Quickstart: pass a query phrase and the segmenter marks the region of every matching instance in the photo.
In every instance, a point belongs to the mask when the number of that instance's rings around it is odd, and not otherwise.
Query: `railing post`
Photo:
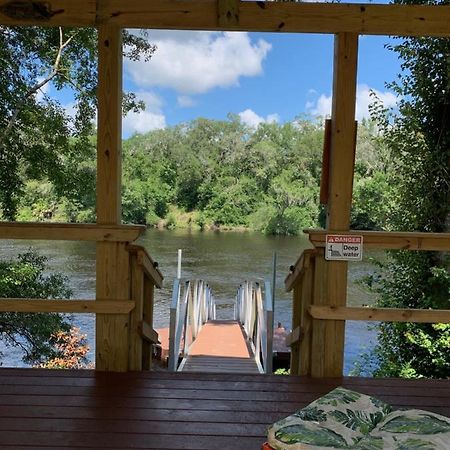
[[[130,344],[129,359],[129,370],[142,371],[142,353],[143,347],[142,338],[139,332],[139,325],[143,319],[144,291],[144,276],[143,271],[139,266],[137,260],[137,254],[130,254],[131,266],[131,297],[135,302],[135,308],[130,314],[130,319],[129,340]]]
[[[169,371],[175,372],[178,361],[177,346],[176,331],[178,322],[179,306],[180,289],[181,289],[180,283],[180,279],[178,278],[174,280],[170,313],[169,341],[169,356],[168,367]]]
[[[143,310],[143,321],[147,323],[153,327],[154,298],[155,285],[151,280],[144,276],[144,287]],[[151,370],[152,365],[153,349],[153,344],[147,340],[144,339],[142,343],[142,370]]]
[[[334,337],[333,329],[330,330],[331,323],[327,324],[326,321],[308,318],[307,320],[311,321],[311,340],[310,345],[308,345],[311,363],[311,376],[316,377],[321,377],[328,376],[328,372],[329,368],[326,367],[326,353],[331,350],[327,346],[327,342]],[[318,249],[315,261],[315,269],[313,285],[313,291],[312,304],[317,305],[326,305],[328,297],[327,294],[327,263],[325,260],[323,249]],[[305,343],[302,348],[306,347],[307,343]],[[308,314],[305,311],[305,318]],[[307,360],[304,364],[307,365]]]
[[[274,312],[273,308],[274,304],[273,297],[273,289],[270,284],[267,280],[265,283],[265,314],[266,318],[267,338],[266,350],[267,358],[266,364],[264,368],[266,374],[271,374],[273,370],[273,340],[274,318]]]

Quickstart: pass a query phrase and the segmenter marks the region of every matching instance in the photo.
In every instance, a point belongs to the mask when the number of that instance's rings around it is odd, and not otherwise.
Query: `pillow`
[[[417,410],[409,410],[405,411],[397,411],[390,414],[371,432],[370,436],[361,440],[355,448],[355,450],[381,450],[385,449],[394,450],[449,450],[450,446],[450,419],[430,412]]]
[[[268,437],[268,444],[276,450],[331,449],[352,448],[382,421],[391,410],[389,405],[375,398],[340,387],[339,387],[288,417],[277,422],[269,428]]]

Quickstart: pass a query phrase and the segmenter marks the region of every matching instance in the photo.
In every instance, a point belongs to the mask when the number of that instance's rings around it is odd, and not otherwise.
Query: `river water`
[[[156,291],[154,321],[154,328],[168,327],[169,321],[169,309],[173,279],[176,275],[177,261],[177,250],[182,248],[182,277],[187,279],[200,278],[206,280],[213,289],[218,305],[218,318],[232,318],[232,309],[231,302],[240,283],[245,280],[272,279],[272,269],[273,253],[277,252],[277,279],[275,309],[275,324],[279,322],[287,328],[291,329],[292,300],[291,293],[284,292],[283,285],[289,266],[295,262],[303,250],[309,247],[308,237],[267,236],[252,232],[204,232],[181,230],[172,231],[149,229],[137,243],[145,246],[152,258],[159,263],[159,267],[165,278],[163,288]],[[90,299],[95,297],[95,243],[63,241],[0,241],[0,248],[2,259],[10,259],[32,247],[48,258],[49,270],[61,272],[68,277],[70,287],[73,291],[73,298]],[[345,360],[345,373],[348,373],[360,353],[372,347],[376,342],[376,336],[367,323],[348,321],[346,329]],[[370,304],[373,300],[367,292],[356,283],[357,279],[373,269],[366,254],[363,261],[349,263],[348,305]],[[87,336],[92,356],[95,344],[95,317],[91,314],[73,315],[73,322]],[[17,350],[0,347],[0,351],[4,354],[2,361],[4,366],[24,366]]]

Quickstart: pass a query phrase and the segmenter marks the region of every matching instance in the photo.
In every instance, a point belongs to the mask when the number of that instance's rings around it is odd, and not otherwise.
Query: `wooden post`
[[[340,33],[335,36],[334,67],[333,92],[331,132],[330,175],[327,217],[327,230],[338,231],[345,231],[349,230],[352,195],[355,143],[355,115],[358,48],[358,35],[353,33]],[[329,321],[324,325],[325,337],[324,344],[325,348],[323,366],[321,370],[315,370],[316,376],[342,376],[343,368],[345,328],[345,321]],[[327,304],[339,306],[346,305],[347,290],[347,262],[335,261],[326,263]]]
[[[301,285],[298,283],[293,286],[293,307],[292,326],[292,330],[296,330],[300,326],[301,322],[302,294]],[[291,345],[290,366],[290,375],[299,375],[300,355],[300,346],[299,341]]]
[[[135,307],[130,316],[130,322],[129,341],[130,345],[129,358],[129,370],[142,371],[142,338],[139,330],[139,326],[143,319],[144,284],[144,274],[142,269],[139,265],[137,259],[137,255],[133,254],[131,257],[131,296],[135,303]]]
[[[97,223],[107,225],[116,225],[121,223],[121,135],[122,95],[122,52],[121,29],[111,26],[100,26],[98,38],[98,120],[97,143]],[[129,256],[124,243],[97,242],[96,269],[96,299],[130,299],[130,277]],[[96,319],[96,369],[107,371],[128,371],[128,337],[129,315],[107,315],[97,314]]]
[[[299,375],[311,375],[311,356],[313,352],[312,345],[312,319],[308,311],[309,306],[313,303],[316,256],[308,255],[309,261],[304,274],[301,288],[302,290],[302,305],[300,323],[301,331],[302,329],[300,344],[300,348]]]
[[[143,311],[143,321],[147,323],[153,328],[153,319],[154,297],[154,291],[155,287],[153,283],[146,276],[144,279],[144,288]],[[146,340],[144,340],[142,344],[143,345],[142,352],[142,370],[151,370],[152,362],[152,352],[153,344]]]
[[[326,355],[333,343],[330,338],[330,332],[334,331],[334,327],[327,328],[331,321],[317,320],[312,320],[311,328],[310,354],[311,368],[310,375],[316,377],[331,376],[327,374],[325,365]],[[328,289],[327,282],[327,262],[325,261],[323,249],[319,249],[315,261],[314,280],[312,304],[319,305],[327,304],[327,293]]]

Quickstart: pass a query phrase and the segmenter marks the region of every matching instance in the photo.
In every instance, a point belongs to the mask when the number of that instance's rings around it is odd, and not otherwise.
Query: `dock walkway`
[[[260,373],[256,363],[254,353],[248,344],[245,332],[239,322],[230,320],[213,320],[205,323],[191,347],[188,355],[180,366],[179,371],[188,372],[252,373]]]

